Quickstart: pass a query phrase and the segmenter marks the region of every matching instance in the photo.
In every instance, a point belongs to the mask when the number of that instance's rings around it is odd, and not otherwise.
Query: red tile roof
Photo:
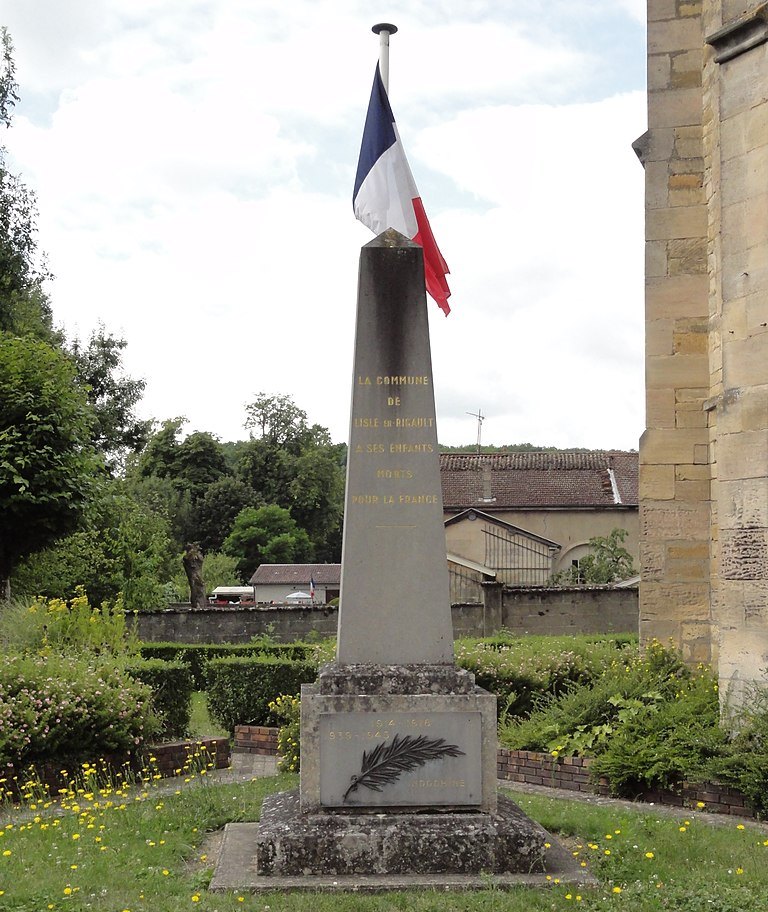
[[[295,587],[308,587],[312,578],[316,585],[336,587],[340,585],[341,564],[263,564],[259,566],[248,582],[252,585],[286,584]]]
[[[638,453],[621,451],[592,451],[588,452],[519,452],[503,454],[441,454],[440,461],[444,508],[450,512],[475,506],[487,511],[505,509],[559,507],[620,507],[636,507],[638,503]]]

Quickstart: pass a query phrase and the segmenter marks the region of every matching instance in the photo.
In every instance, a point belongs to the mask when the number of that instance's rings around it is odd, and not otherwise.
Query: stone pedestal
[[[263,877],[287,877],[451,874],[466,875],[542,872],[546,832],[526,817],[510,800],[496,798],[496,698],[475,685],[473,674],[451,665],[330,665],[323,668],[315,684],[302,687],[302,753],[300,793],[285,793],[265,799],[256,845],[256,873]]]

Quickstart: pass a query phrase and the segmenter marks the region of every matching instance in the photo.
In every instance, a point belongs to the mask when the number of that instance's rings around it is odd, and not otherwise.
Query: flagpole
[[[372,31],[379,36],[380,41],[379,66],[382,82],[387,95],[389,94],[389,38],[391,34],[395,34],[398,30],[395,25],[387,23],[380,23],[372,26]]]

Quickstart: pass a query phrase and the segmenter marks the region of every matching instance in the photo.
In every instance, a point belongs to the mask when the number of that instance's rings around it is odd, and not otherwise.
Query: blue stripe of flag
[[[363,182],[377,161],[397,140],[393,126],[394,117],[380,74],[379,65],[377,64],[370,100],[365,123],[353,195],[353,203]]]

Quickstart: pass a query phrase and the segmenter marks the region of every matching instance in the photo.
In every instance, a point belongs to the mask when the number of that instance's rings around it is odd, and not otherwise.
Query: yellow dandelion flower
[[[611,891],[615,894],[619,894],[622,892],[622,888],[619,886],[614,886]]]
[[[191,901],[197,903],[195,902],[199,902],[200,898],[201,897],[197,894],[195,894],[191,897]]]
[[[701,801],[697,801],[696,803],[696,807],[701,809],[705,807],[705,803]]]
[[[649,859],[653,859],[655,857],[653,852],[649,852],[651,851],[645,853],[645,857]]]
[[[742,824],[739,824],[735,827],[739,830],[744,830],[745,828],[746,827]]]
[[[742,875],[744,872],[743,868],[739,867],[736,870],[736,874],[738,875]]]

